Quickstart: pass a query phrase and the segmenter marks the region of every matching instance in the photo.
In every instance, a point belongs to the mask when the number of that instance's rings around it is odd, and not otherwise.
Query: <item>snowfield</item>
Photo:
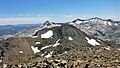
[[[57,42],[61,41],[60,40],[59,38],[53,46],[54,47],[58,46],[59,45],[61,44]]]
[[[85,37],[89,44],[94,45],[92,46],[101,45],[94,39],[90,39],[87,37]]]
[[[73,40],[73,38],[72,37],[68,37],[69,40]]]
[[[84,23],[81,21],[77,21],[74,23],[79,24]]]
[[[39,42],[34,43],[37,45],[41,43]]]
[[[110,46],[106,47],[103,47],[107,50],[110,50]]]
[[[37,38],[39,36],[32,36],[32,38]]]
[[[0,64],[2,61],[2,59],[0,59]]]
[[[21,54],[25,52],[21,51],[20,51]]]
[[[47,31],[46,33],[42,34],[41,33],[41,38],[51,38],[49,37],[53,36],[53,31],[51,30]]]
[[[50,52],[48,55],[44,56],[47,58],[51,57],[54,51]]]
[[[53,45],[47,45],[49,46],[45,46],[41,48],[41,50],[51,47]]]
[[[31,46],[31,48],[35,54],[38,52],[39,52],[41,51],[37,48],[39,47],[35,47]]]
[[[62,25],[56,24],[52,24],[48,26],[45,27],[48,28],[57,27],[58,25],[58,27]]]

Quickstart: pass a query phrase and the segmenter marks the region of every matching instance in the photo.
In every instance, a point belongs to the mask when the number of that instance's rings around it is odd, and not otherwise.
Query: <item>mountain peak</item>
[[[97,19],[102,20],[102,19],[98,17],[93,17],[95,18],[89,18],[92,19]]]
[[[47,25],[48,26],[52,24],[50,21],[45,21],[47,22],[43,23],[43,25]]]

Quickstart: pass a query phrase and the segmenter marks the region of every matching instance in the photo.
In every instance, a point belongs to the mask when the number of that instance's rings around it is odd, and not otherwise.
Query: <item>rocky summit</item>
[[[51,22],[47,21],[42,27],[38,28],[32,29],[32,32],[30,36],[18,36],[5,39],[1,40],[0,43],[0,64],[1,68],[120,68],[120,48],[118,47],[116,47],[102,39],[89,34],[75,26],[74,25],[76,24],[72,23],[78,21],[76,20],[71,23],[55,24],[48,24]],[[87,24],[82,25],[82,22],[81,25],[79,23],[80,28],[82,28],[82,26],[87,26]],[[93,29],[91,28],[90,28],[91,30]],[[48,25],[45,25],[46,24]]]

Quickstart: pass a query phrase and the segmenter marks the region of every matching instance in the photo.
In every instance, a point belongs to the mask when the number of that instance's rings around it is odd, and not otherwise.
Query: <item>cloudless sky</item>
[[[80,18],[87,18],[96,17],[111,18],[115,20],[120,20],[120,0],[0,0],[0,18],[3,18],[1,19],[0,20],[0,24],[2,20],[3,23],[5,19],[6,17],[8,21],[9,20],[11,20],[7,18],[10,18],[23,17],[27,18],[25,17],[39,17],[37,16],[41,17],[44,16],[46,19],[48,16],[50,20],[52,17],[52,21],[58,21],[59,20],[65,19],[65,18],[69,20],[69,19]],[[56,18],[57,17],[60,19],[56,20],[55,20]],[[62,20],[65,21],[67,20]],[[4,20],[3,19],[4,17]]]

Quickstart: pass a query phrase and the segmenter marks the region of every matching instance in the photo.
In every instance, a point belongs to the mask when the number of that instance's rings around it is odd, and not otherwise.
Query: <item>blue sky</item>
[[[41,23],[47,20],[49,20],[55,22],[64,22],[73,20],[77,18],[85,19],[93,17],[98,17],[107,19],[120,20],[120,0],[0,0],[0,24],[16,24],[37,23]]]

